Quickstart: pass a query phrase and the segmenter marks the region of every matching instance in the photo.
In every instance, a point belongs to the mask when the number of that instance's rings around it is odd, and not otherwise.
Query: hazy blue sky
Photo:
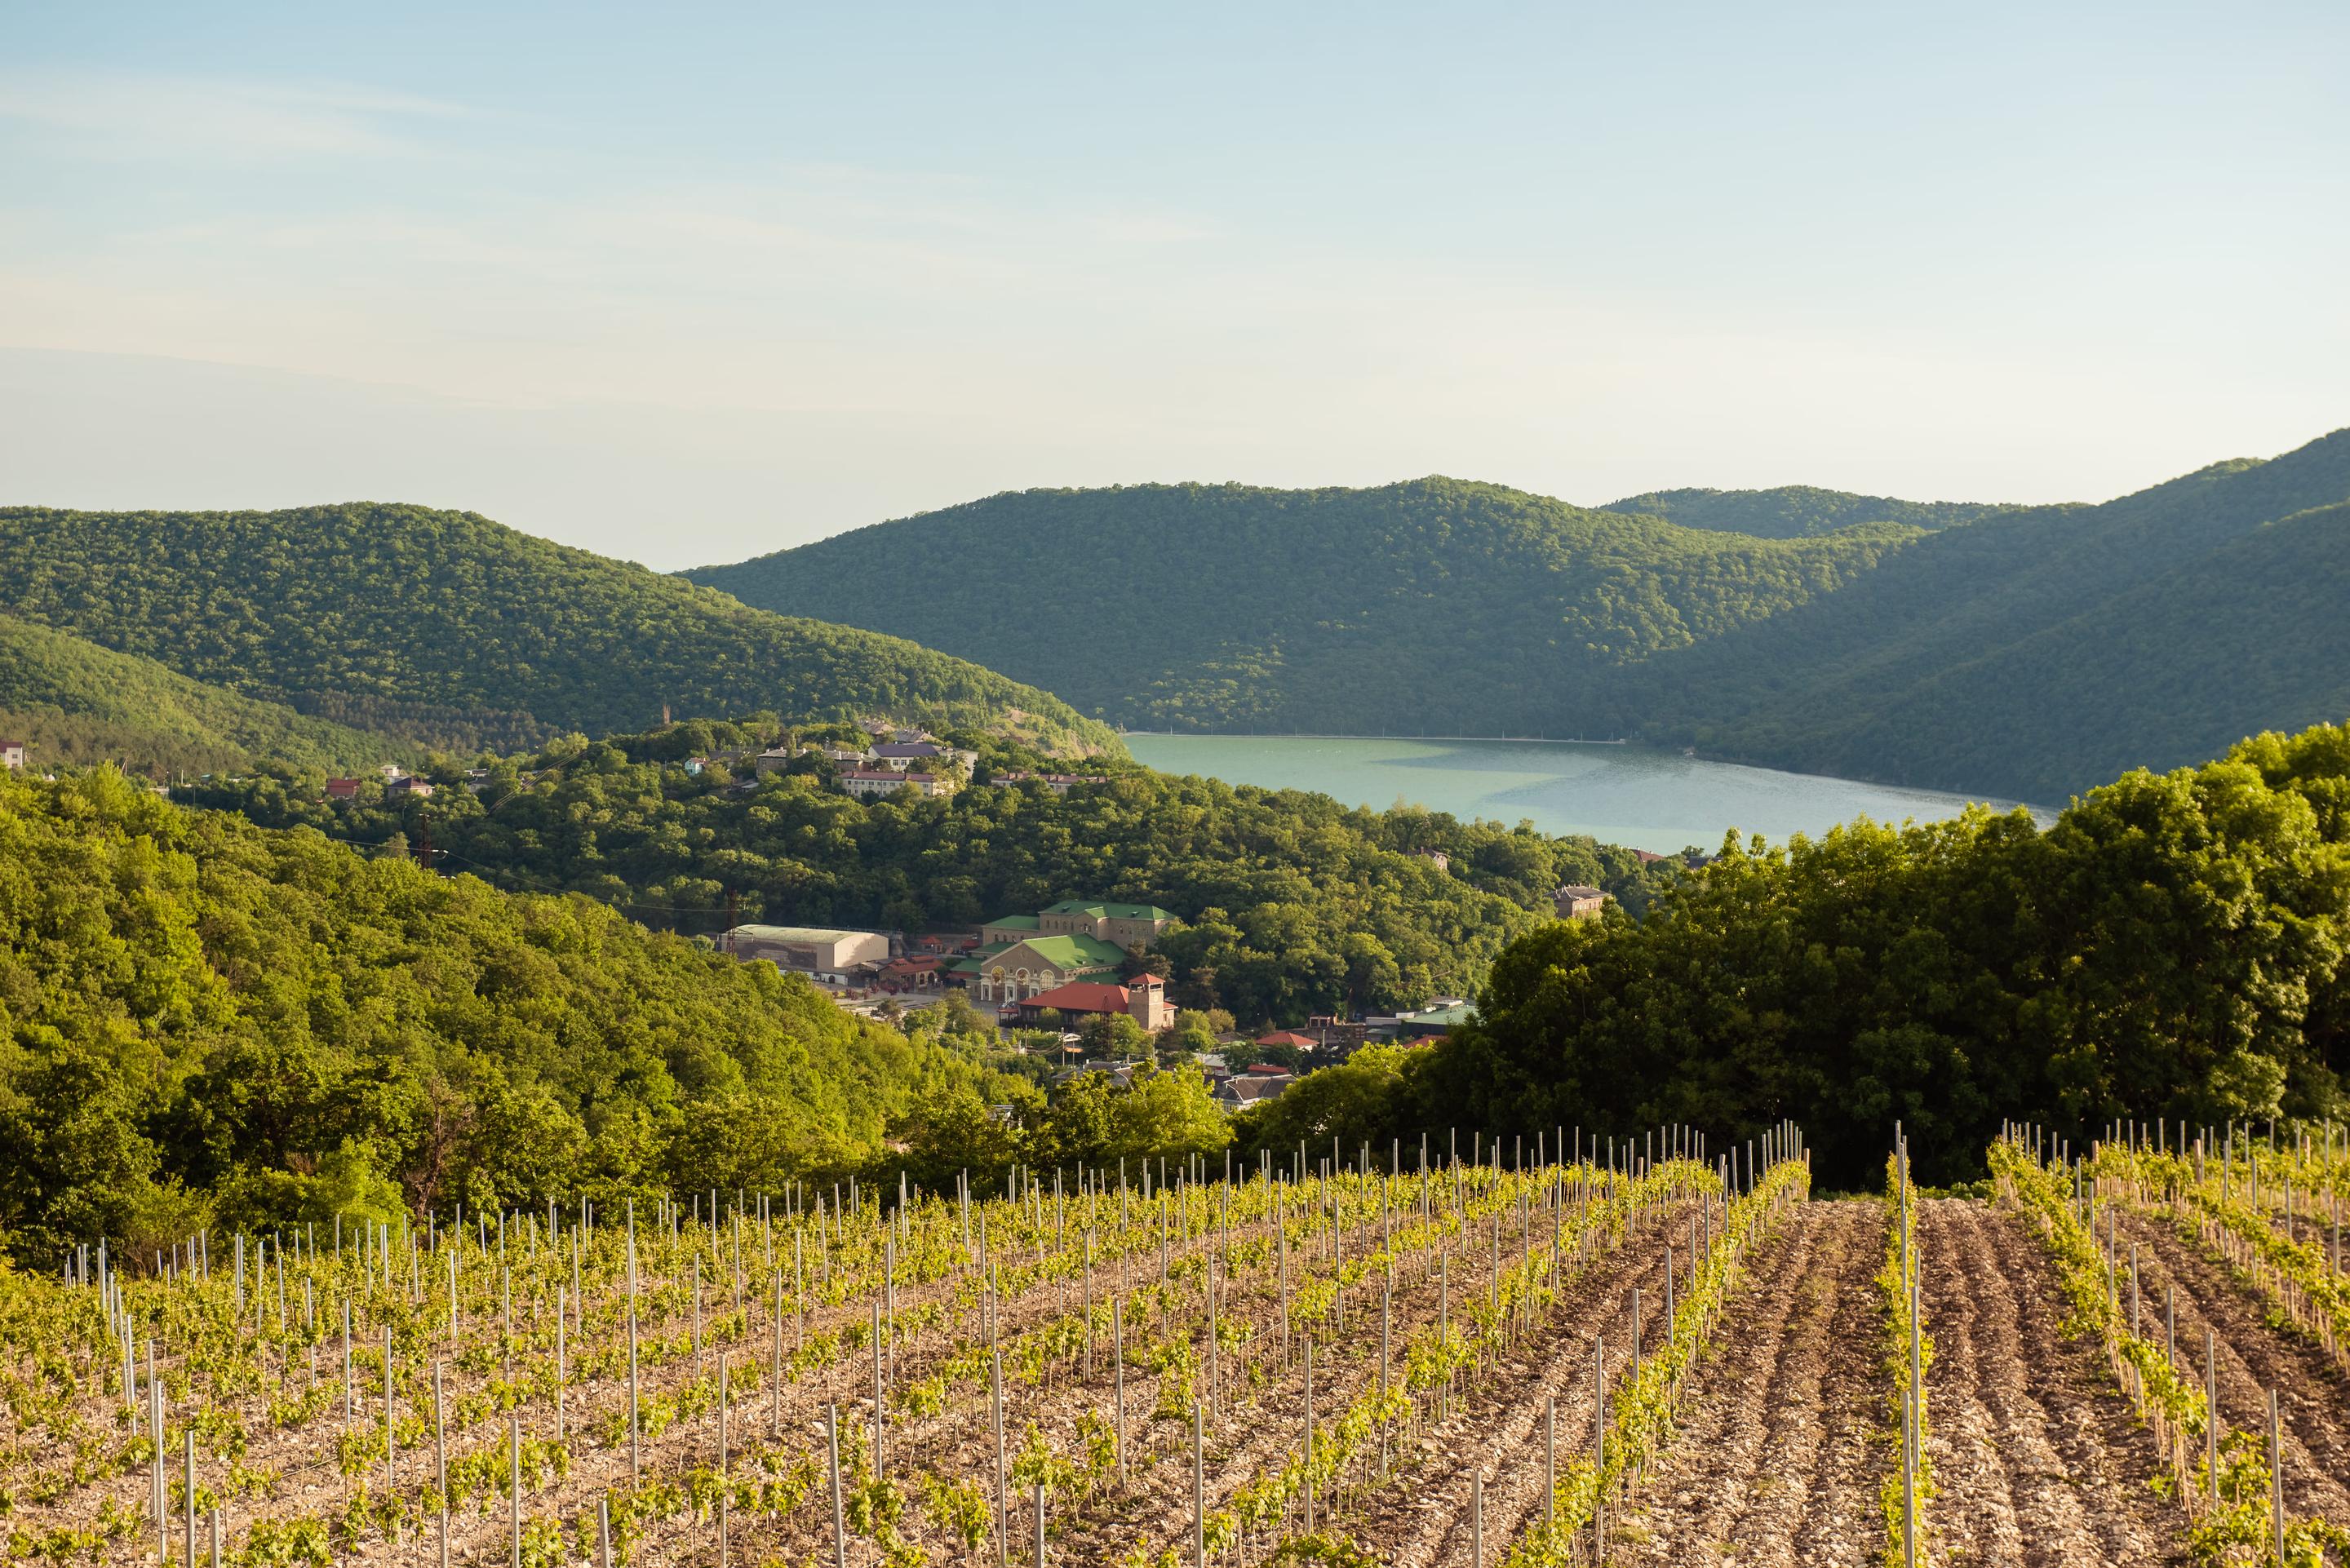
[[[551,536],[668,566],[729,558],[1005,488],[1186,479],[1361,485],[1441,471],[1595,502],[1653,487],[1804,482],[1929,498],[2099,499],[2228,456],[2277,452],[2350,420],[2350,5],[1211,5],[1176,6],[8,5],[0,11],[0,502],[203,507],[373,497],[468,507]]]

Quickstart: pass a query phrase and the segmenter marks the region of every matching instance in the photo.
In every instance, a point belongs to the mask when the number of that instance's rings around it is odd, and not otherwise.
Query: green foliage
[[[437,877],[403,860],[366,860],[311,832],[267,832],[228,814],[185,812],[107,769],[54,783],[0,776],[0,1224],[18,1255],[47,1262],[64,1241],[107,1236],[136,1254],[217,1221],[254,1229],[463,1203],[480,1210],[715,1186],[775,1190],[786,1177],[852,1168],[877,1151],[887,1125],[937,1095],[996,1093],[993,1077],[956,1043],[853,1020],[805,982],[652,933],[587,898],[506,896],[471,877]]]
[[[27,742],[34,766],[86,766],[107,761],[154,777],[247,768],[265,757],[299,767],[358,771],[408,754],[396,742],[185,678],[151,659],[124,654],[16,617],[0,615],[0,736]]]
[[[2337,1068],[2350,1032],[2350,730],[2327,726],[2292,738],[2263,736],[2202,769],[2132,774],[2081,798],[2043,834],[2022,812],[1895,829],[1862,822],[1778,849],[1727,844],[1721,858],[1667,890],[1643,921],[1616,918],[1538,927],[1500,957],[1474,1018],[1429,1051],[1412,1053],[1388,1086],[1347,1112],[1349,1138],[1385,1118],[1378,1133],[1690,1123],[1740,1142],[1784,1116],[1805,1125],[1823,1183],[1850,1190],[1866,1181],[1897,1118],[1907,1124],[1919,1180],[1970,1179],[2003,1116],[2034,1120],[2079,1143],[2114,1117],[2190,1124],[2344,1114]]]
[[[1278,491],[1238,485],[1146,485],[1012,493],[837,536],[760,559],[686,574],[769,609],[832,618],[924,640],[1055,691],[1084,711],[1139,727],[1178,730],[1556,734],[1623,732],[1628,713],[1609,693],[1621,667],[1789,609],[1869,568],[1919,531],[1892,524],[1856,528],[1831,539],[1779,541],[1688,529],[1654,518],[1586,510],[1512,489],[1438,477],[1368,490]],[[907,596],[882,562],[952,556],[957,571]],[[1068,571],[1070,560],[1124,562],[1122,572]]]
[[[671,577],[511,531],[477,515],[401,505],[351,504],[270,513],[78,513],[43,508],[0,508],[0,606],[115,649],[152,659],[191,678],[455,749],[541,740],[559,730],[610,731],[649,722],[667,704],[699,712],[773,710],[802,719],[877,712],[941,723],[1001,724],[1049,745],[1118,751],[1116,740],[1051,696],[910,643],[816,621],[773,616]]]
[[[730,888],[744,919],[824,926],[974,929],[985,919],[1075,897],[1156,902],[1186,922],[1159,940],[1176,1002],[1260,1023],[1471,992],[1506,940],[1551,918],[1551,890],[1563,881],[1600,884],[1634,907],[1680,873],[1677,862],[1642,867],[1632,851],[1417,810],[1366,811],[1299,792],[1271,792],[1108,763],[1109,782],[1056,795],[1036,784],[971,787],[951,797],[859,800],[826,786],[813,767],[753,780],[717,767],[691,776],[679,764],[691,752],[747,742],[748,730],[699,722],[592,743],[573,740],[496,771],[482,796],[447,788],[428,802],[384,802],[371,785],[358,802],[328,803],[317,780],[281,771],[200,785],[179,798],[400,853],[420,841],[425,811],[442,864],[519,890],[588,892],[651,924],[699,934],[722,929]],[[972,735],[987,762],[1023,763],[1020,753]],[[1423,848],[1447,852],[1450,872],[1415,855]]]

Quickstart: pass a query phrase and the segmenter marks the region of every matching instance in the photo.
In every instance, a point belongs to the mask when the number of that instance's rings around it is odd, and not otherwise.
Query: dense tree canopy
[[[2350,1046],[2350,730],[2324,726],[2291,739],[2263,735],[2201,769],[2132,774],[2080,799],[2044,834],[2021,812],[1894,829],[1862,823],[1783,848],[1739,846],[1665,892],[1645,919],[1546,925],[1518,940],[1499,960],[1475,1020],[1438,1046],[1316,1075],[1252,1118],[1253,1140],[1382,1137],[1454,1125],[1504,1132],[1570,1125],[1617,1134],[1680,1120],[1736,1140],[1788,1116],[1804,1124],[1827,1182],[1864,1185],[1897,1117],[1907,1123],[1922,1175],[1937,1182],[1972,1175],[2002,1117],[2034,1118],[2078,1140],[2117,1116],[2202,1125],[2234,1118],[2343,1115],[2342,1053]]]
[[[605,732],[654,722],[667,704],[689,712],[773,711],[801,717],[886,713],[899,718],[1005,726],[1048,743],[1118,748],[1115,739],[1050,695],[893,637],[764,613],[675,578],[515,532],[477,515],[401,505],[353,504],[269,513],[92,513],[0,507],[0,608],[162,663],[182,674],[350,723],[456,747],[534,742],[563,729]]]
[[[470,1209],[718,1186],[777,1189],[786,1178],[871,1166],[889,1126],[943,1096],[1002,1098],[1007,1088],[974,1046],[936,1031],[913,1033],[853,1019],[805,982],[644,929],[588,898],[507,896],[472,877],[436,877],[405,859],[365,859],[311,831],[267,832],[228,814],[182,811],[108,769],[51,784],[0,774],[0,1228],[19,1257],[48,1259],[69,1238],[159,1245],[208,1221],[263,1226],[463,1202]]]
[[[1351,810],[1323,795],[1260,790],[1107,763],[1108,782],[1056,795],[1036,784],[974,786],[947,798],[853,798],[828,785],[829,766],[814,756],[763,779],[719,766],[689,774],[688,756],[768,738],[761,731],[683,722],[658,732],[591,743],[576,740],[497,768],[482,795],[444,788],[429,802],[385,802],[371,784],[351,804],[327,802],[317,777],[285,772],[211,783],[184,794],[193,803],[234,809],[271,826],[307,824],[360,845],[414,850],[427,828],[445,864],[516,888],[586,891],[651,923],[702,933],[721,926],[730,888],[744,919],[786,923],[974,929],[983,920],[1075,897],[1157,902],[1186,923],[1161,940],[1180,1001],[1223,1007],[1247,1022],[1295,1022],[1333,1008],[1385,1006],[1473,990],[1505,941],[1549,917],[1560,881],[1597,882],[1636,904],[1675,867],[1644,867],[1632,851],[1413,809]],[[983,777],[1022,756],[975,734]]]

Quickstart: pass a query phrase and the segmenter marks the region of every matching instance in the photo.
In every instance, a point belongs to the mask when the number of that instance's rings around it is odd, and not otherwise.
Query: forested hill
[[[1660,519],[1586,509],[1495,485],[1433,478],[1375,489],[1284,491],[1234,485],[1162,485],[1015,493],[851,533],[754,561],[686,574],[761,607],[910,635],[1055,691],[1081,710],[1140,729],[1618,735],[1638,718],[1620,699],[1623,668],[1805,604],[1866,573],[1923,531],[1897,524],[1863,524],[1821,539],[1771,540],[1679,527]],[[922,593],[906,595],[891,562],[938,563]]]
[[[1649,493],[1609,503],[1604,510],[1660,517],[1687,527],[1773,538],[1811,537],[1865,523],[1890,523],[1931,530],[1964,524],[2012,507],[1973,503],[1921,503],[1802,486],[1787,486],[1762,490],[1681,489]]]
[[[1053,746],[1120,749],[1114,737],[1052,696],[955,658],[892,637],[756,610],[676,578],[521,534],[473,514],[401,505],[349,504],[265,513],[88,513],[35,508],[0,509],[0,609],[157,662],[192,678],[372,730],[452,745],[533,742],[566,729],[601,732],[657,722],[666,703],[683,712],[774,712],[788,719],[879,713],[937,722],[1003,726]]]
[[[0,737],[27,743],[33,767],[79,766],[111,761],[153,778],[244,769],[262,760],[347,773],[418,753],[418,748],[190,680],[151,660],[118,652],[44,626],[0,614]]]
[[[714,1185],[778,1190],[787,1177],[853,1170],[909,1109],[958,1085],[991,1090],[995,1075],[969,1054],[852,1018],[806,982],[656,934],[588,899],[506,896],[471,877],[434,877],[403,858],[366,859],[310,832],[267,832],[231,815],[180,809],[106,769],[48,784],[0,774],[0,1038],[12,1042],[0,1067],[0,1236],[18,1259],[54,1259],[62,1241],[108,1236],[134,1254],[213,1223],[251,1231],[452,1207],[493,1210],[587,1199],[617,1210],[622,1199]]]
[[[1639,703],[1658,734],[1743,759],[1922,785],[1970,787],[2053,803],[2137,765],[2167,768],[2214,757],[2249,732],[2295,729],[2350,713],[2350,430],[2270,461],[2225,462],[2099,506],[2011,510],[1921,538],[1835,595],[1650,665]]]

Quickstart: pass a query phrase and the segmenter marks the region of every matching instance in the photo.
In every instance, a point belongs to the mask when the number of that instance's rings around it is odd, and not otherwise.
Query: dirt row
[[[1890,1386],[1878,1364],[1879,1328],[1872,1279],[1881,1258],[1886,1229],[1883,1207],[1865,1200],[1801,1204],[1755,1257],[1695,1374],[1674,1444],[1611,1534],[1611,1562],[1663,1566],[1718,1561],[1773,1566],[1857,1564],[1873,1562],[1879,1539],[1877,1485],[1891,1456],[1877,1436]]]

